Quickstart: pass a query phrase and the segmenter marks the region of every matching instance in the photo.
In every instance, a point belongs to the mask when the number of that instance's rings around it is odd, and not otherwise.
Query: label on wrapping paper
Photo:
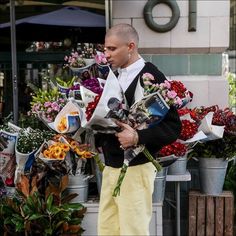
[[[0,132],[0,147],[1,145],[0,154],[0,174],[3,178],[4,179],[11,179],[12,177],[12,182],[14,178],[15,166],[16,159],[15,158],[15,147],[16,141],[18,134],[14,133],[10,133],[2,130]]]
[[[163,98],[162,97],[159,92],[155,92],[157,93],[154,93],[144,97],[140,100],[134,104],[132,106],[130,110],[129,119],[134,125],[134,127],[138,127],[143,124],[145,123],[147,126],[151,126],[156,124],[160,122],[165,116],[170,108]]]
[[[65,105],[65,106],[59,113],[56,118],[54,122],[53,127],[58,133],[70,133],[74,132],[79,128],[80,128],[81,121],[83,114],[82,110],[79,106],[79,105],[74,102],[70,101]]]

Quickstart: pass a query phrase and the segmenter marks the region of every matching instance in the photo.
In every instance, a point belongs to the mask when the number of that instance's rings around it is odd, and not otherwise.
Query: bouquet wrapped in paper
[[[81,108],[75,101],[71,100],[68,101],[68,102],[57,115],[53,124],[52,128],[59,133],[70,133],[74,132],[78,129],[79,129],[81,125],[81,121],[83,117],[83,112]]]
[[[128,114],[126,114],[126,111],[122,108],[122,104],[118,101],[112,98],[112,105],[109,106],[112,108],[105,117],[116,119],[125,123],[129,124],[132,128],[137,129],[143,129],[154,125],[159,123],[165,117],[169,110],[171,105],[177,107],[175,108],[180,108],[187,104],[192,98],[192,94],[185,88],[181,82],[175,81],[165,81],[164,83],[158,84],[153,83],[154,78],[150,73],[145,73],[142,78],[143,80],[144,86],[141,86],[140,80],[136,86],[135,97],[135,103],[131,107]],[[160,171],[161,167],[157,160],[156,161],[145,147],[145,145],[137,145],[139,146],[127,148],[124,152],[124,161],[118,181],[115,190],[114,188],[113,196],[117,196],[120,192],[120,188],[130,161],[134,159],[142,151],[148,159],[152,162],[158,171]],[[110,104],[111,97],[108,101],[108,104]]]
[[[15,166],[16,161],[15,154],[15,146],[18,134],[16,132],[12,133],[4,130],[0,130],[0,175],[3,180],[5,185],[8,186],[13,186],[14,184],[14,178],[15,170],[16,164]]]
[[[113,104],[110,100],[114,100],[122,106],[122,112],[124,112],[126,105],[123,92],[116,77],[111,69],[105,82],[103,79],[100,84],[101,88],[102,88],[101,92],[97,93],[90,90],[82,86],[81,87],[81,96],[85,106],[85,111],[86,117],[83,118],[82,123],[82,127],[105,133],[113,132],[114,133],[117,126],[112,119],[108,119],[107,115],[112,109]],[[101,86],[105,83],[104,87]]]

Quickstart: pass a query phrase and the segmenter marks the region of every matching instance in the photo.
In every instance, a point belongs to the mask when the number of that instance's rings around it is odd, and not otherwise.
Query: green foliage
[[[220,139],[209,141],[203,143],[199,143],[196,145],[191,153],[189,153],[189,157],[198,157],[217,158],[227,158],[229,159],[235,156],[236,154],[236,136],[234,135],[228,134],[224,134],[224,137]]]
[[[44,104],[46,102],[55,101],[59,99],[61,97],[62,97],[60,93],[57,88],[54,88],[49,91],[44,90],[40,89],[36,92],[35,96],[32,97],[33,99],[31,103],[31,105],[36,104],[34,103],[39,103]]]
[[[236,75],[231,73],[229,73],[227,77],[227,78],[229,85],[229,101],[230,107],[235,107],[236,105]]]
[[[19,132],[16,149],[17,149],[18,152],[25,153],[30,153],[33,151],[37,150],[41,146],[44,141],[44,140],[48,140],[52,138],[55,134],[54,132],[48,130],[48,131],[36,129],[37,130],[30,129],[32,128],[28,128],[26,129],[21,129]]]
[[[66,77],[59,77],[59,76],[55,78],[56,82],[60,85],[64,87],[69,88],[73,86],[75,81],[78,79],[76,76],[71,77],[73,78],[69,77],[65,78]]]
[[[27,235],[36,235],[42,235],[46,236],[53,235],[61,235],[64,233],[73,233],[80,236],[83,231],[82,227],[80,226],[83,216],[85,212],[85,208],[79,203],[69,203],[57,204],[52,193],[51,193],[45,201],[44,197],[37,192],[35,192],[27,198],[19,198],[19,196],[12,199],[8,198],[3,198],[0,207],[0,211],[1,221],[4,225],[4,230],[8,232],[10,236],[12,232],[23,233],[27,233]]]

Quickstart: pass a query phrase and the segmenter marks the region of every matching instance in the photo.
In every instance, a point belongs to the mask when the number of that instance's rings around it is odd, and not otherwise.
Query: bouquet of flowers
[[[144,85],[144,95],[147,95],[156,91],[158,91],[169,106],[173,105],[179,109],[184,106],[189,102],[191,102],[193,95],[183,84],[182,82],[173,80],[165,80],[164,83],[158,84],[152,82],[156,79],[154,79],[153,75],[149,73],[144,73],[142,77]]]
[[[53,137],[54,133],[55,132],[36,129],[26,128],[28,129],[20,129],[18,135],[15,148],[16,160],[16,165],[17,163],[15,174],[15,178],[14,180],[15,184],[20,181],[20,176],[26,172],[27,171],[29,171],[33,163],[35,158],[34,154],[40,147],[45,140],[48,140]]]
[[[199,115],[202,119],[199,128],[203,128],[207,137],[200,142],[195,146],[191,155],[193,157],[202,157],[231,158],[236,155],[236,116],[229,108],[221,109],[217,106],[212,106],[210,107],[206,107],[194,108],[192,111],[193,117],[198,117],[195,119],[199,120]],[[206,122],[203,126],[202,121],[205,120]]]
[[[176,108],[180,108],[187,104],[192,98],[192,93],[185,88],[181,82],[175,81],[166,81],[160,84],[153,83],[155,78],[149,73],[145,73],[142,77],[144,85],[143,89],[140,83],[136,87],[135,97],[139,101],[132,105],[132,106],[127,117],[117,115],[115,118],[123,122],[125,122],[135,129],[142,129],[146,127],[151,126],[160,122],[164,118],[168,111],[170,106],[175,106]],[[124,151],[124,162],[115,188],[112,196],[117,196],[120,192],[120,188],[130,161],[136,157],[142,151],[148,159],[152,162],[158,171],[160,171],[161,167],[157,160],[156,161],[145,147],[144,145],[139,145],[136,147],[129,148]],[[114,117],[118,112],[112,114]],[[177,87],[176,84],[182,85]],[[140,93],[136,92],[140,90]]]
[[[77,51],[72,51],[70,55],[69,56],[65,56],[64,59],[67,63],[65,66],[71,67],[74,68],[78,68],[85,67],[86,65],[86,64],[82,56],[80,55],[79,54]]]
[[[108,118],[107,116],[111,109],[110,107],[114,105],[110,101],[114,98],[118,103],[122,105],[124,109],[126,106],[124,99],[124,95],[122,90],[116,77],[112,71],[110,70],[107,80],[103,80],[99,79],[99,83],[96,82],[96,90],[94,89],[92,91],[84,86],[81,86],[81,93],[82,101],[84,102],[85,110],[86,117],[82,121],[82,127],[105,133],[113,132],[114,133],[117,126],[113,120]]]
[[[66,101],[64,97],[58,90],[58,89],[55,88],[49,91],[44,91],[40,89],[38,90],[32,100],[31,105],[31,109],[28,113],[29,117],[31,115],[41,118],[45,123],[50,123],[54,121],[57,115],[65,105]]]

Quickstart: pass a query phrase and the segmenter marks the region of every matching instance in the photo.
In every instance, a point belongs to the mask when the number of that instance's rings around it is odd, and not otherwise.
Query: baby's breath
[[[52,138],[55,133],[51,131],[46,131],[44,130],[42,131],[38,129],[35,130],[31,129],[21,129],[19,133],[18,139],[17,142],[17,151],[23,153],[29,153],[33,151],[38,149],[44,141],[44,140],[48,140]]]

